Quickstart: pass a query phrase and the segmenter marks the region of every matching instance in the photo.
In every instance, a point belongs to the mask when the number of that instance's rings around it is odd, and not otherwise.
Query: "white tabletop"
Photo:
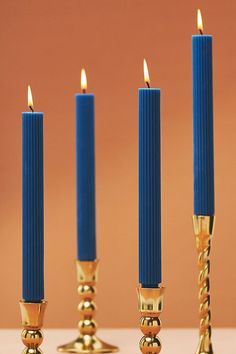
[[[176,354],[194,354],[197,345],[198,331],[193,329],[163,329],[160,333],[160,337],[162,340],[163,348],[161,353]],[[138,342],[141,336],[140,331],[136,329],[102,329],[97,333],[103,340],[120,347],[120,354],[136,354],[140,353],[138,347]],[[57,345],[64,344],[76,338],[77,334],[77,330],[63,329],[50,329],[44,330],[45,338],[42,347],[44,354],[55,354],[57,353],[56,349]],[[213,342],[214,352],[218,354],[236,354],[236,329],[213,329]],[[0,351],[1,354],[20,354],[23,347],[20,338],[20,330],[12,330],[2,329],[0,332],[0,340],[1,344]]]

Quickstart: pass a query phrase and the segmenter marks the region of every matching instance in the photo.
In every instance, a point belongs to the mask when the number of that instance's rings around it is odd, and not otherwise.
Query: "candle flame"
[[[33,104],[33,100],[32,93],[30,85],[28,85],[28,106],[33,112],[34,107]]]
[[[201,11],[199,8],[197,11],[197,24],[198,30],[199,30],[202,35],[203,33],[203,22],[202,18]]]
[[[85,69],[82,69],[81,72],[81,89],[83,93],[85,93],[87,89],[87,79]]]
[[[147,63],[145,59],[144,58],[143,64],[144,76],[144,80],[148,87],[150,87],[150,79],[148,69]]]

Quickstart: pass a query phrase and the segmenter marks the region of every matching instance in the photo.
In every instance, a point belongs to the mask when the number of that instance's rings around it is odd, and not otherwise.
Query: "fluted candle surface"
[[[22,115],[22,188],[23,210],[22,220],[23,246],[23,287],[22,296],[25,301],[30,302],[40,302],[44,297],[44,207],[43,154],[43,114],[38,112],[24,112]]]
[[[81,261],[91,261],[96,259],[96,232],[95,209],[95,163],[94,140],[94,94],[76,94],[76,147],[77,169],[77,258]]]
[[[139,281],[142,287],[157,287],[162,280],[161,265],[161,159],[160,136],[160,89],[152,88],[139,89]]]
[[[192,56],[193,78],[193,127],[194,149],[194,215],[214,215],[214,154],[213,131],[213,90],[212,67],[212,36],[206,35],[196,35],[192,37]]]

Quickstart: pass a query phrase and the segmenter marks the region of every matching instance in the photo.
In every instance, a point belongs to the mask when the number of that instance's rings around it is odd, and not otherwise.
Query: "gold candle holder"
[[[22,300],[20,303],[20,307],[22,319],[22,325],[24,329],[23,330],[21,335],[22,341],[26,347],[22,352],[22,354],[42,354],[42,352],[39,348],[43,340],[43,334],[41,330],[43,323],[44,315],[47,304],[47,302],[43,301],[39,303],[32,303],[26,302]]]
[[[101,340],[95,335],[97,330],[97,324],[94,318],[96,311],[96,306],[94,300],[96,293],[96,286],[98,274],[98,268],[99,260],[93,261],[76,261],[77,276],[78,284],[79,282],[78,292],[82,300],[78,306],[78,310],[82,318],[79,322],[78,326],[80,334],[77,339],[67,344],[59,346],[57,349],[59,352],[74,353],[112,353],[118,351],[118,347],[111,345],[106,343]]]
[[[139,345],[140,349],[143,354],[155,354],[161,352],[161,342],[158,336],[162,326],[161,321],[159,317],[163,310],[163,305],[164,287],[152,288],[142,288],[140,285],[137,289],[138,295],[139,310],[141,314],[140,323],[140,328],[144,336],[141,339]]]
[[[213,351],[211,339],[211,322],[210,299],[210,259],[211,243],[213,235],[215,216],[208,216],[194,215],[193,218],[194,231],[196,239],[196,244],[198,255],[198,260],[199,276],[198,280],[199,292],[199,300],[200,306],[199,310],[200,322],[199,341],[197,349],[196,354],[213,354]]]

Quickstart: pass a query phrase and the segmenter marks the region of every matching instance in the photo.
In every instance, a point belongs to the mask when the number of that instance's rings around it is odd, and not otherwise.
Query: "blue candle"
[[[23,286],[22,297],[27,302],[40,302],[44,297],[44,216],[43,171],[43,113],[37,112],[24,112],[22,115],[22,197],[23,204],[22,223],[23,247]],[[28,87],[29,103],[29,107],[33,110],[30,87]]]
[[[76,95],[76,147],[77,169],[77,258],[81,261],[92,261],[96,259],[96,232],[95,209],[95,163],[94,140],[94,95],[86,93],[87,84],[85,71],[81,70],[81,85],[83,93]]]
[[[214,215],[214,154],[213,131],[213,91],[212,68],[212,36],[207,35],[203,35],[203,28],[200,10],[198,10],[198,26],[201,34],[192,37],[193,85],[193,129],[194,151],[194,215]]]
[[[161,173],[160,138],[160,89],[149,87],[149,80],[146,61],[144,61],[145,80],[148,86],[148,88],[139,89],[139,281],[142,287],[148,287],[155,288],[162,282],[161,261]]]

